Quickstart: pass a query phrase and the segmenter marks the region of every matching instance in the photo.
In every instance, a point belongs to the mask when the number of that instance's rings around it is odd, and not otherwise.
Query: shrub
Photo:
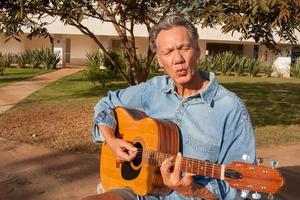
[[[221,54],[218,54],[216,57],[217,66],[218,66],[220,71],[222,75],[230,75],[230,74],[235,68],[237,58],[236,60],[236,57],[238,57],[231,52],[225,52]]]
[[[246,66],[249,58],[248,58],[245,56],[237,56],[236,58],[236,62],[235,62],[233,70],[236,76],[240,76],[244,75],[244,74],[246,70]]]
[[[298,58],[294,64],[292,64],[290,69],[291,71],[291,76],[296,78],[300,78],[300,58]]]
[[[95,84],[101,84],[104,89],[106,84],[107,83],[111,82],[112,77],[114,69],[109,68],[112,66],[110,62],[107,62],[108,58],[106,61],[106,63],[105,64],[105,59],[102,53],[98,50],[97,51],[92,53],[88,53],[86,56],[86,62],[87,68],[84,73],[85,73],[86,78],[90,81]],[[106,64],[106,66],[103,65]]]
[[[271,77],[272,73],[274,69],[273,70],[273,65],[272,63],[262,62],[261,60],[260,64],[260,68],[264,74],[268,77]]]
[[[1,77],[4,73],[5,67],[3,64],[3,56],[1,52],[0,54],[0,75]]]
[[[6,68],[10,67],[13,62],[14,58],[14,54],[10,53],[8,53],[4,54],[0,53],[0,75],[3,75],[4,73],[5,68]]]
[[[59,55],[58,55],[54,53],[49,49],[48,48],[46,49],[41,49],[39,54],[41,54],[38,56],[41,56],[41,60],[43,65],[43,68],[48,69],[56,69],[59,62],[60,62],[60,58]]]
[[[15,54],[15,60],[19,68],[25,68],[27,63],[28,63],[28,53],[24,52],[26,53],[21,53]]]
[[[259,74],[260,68],[260,61],[252,58],[248,58],[247,62],[245,67],[247,71],[249,74],[249,76],[253,77],[257,76],[258,72]]]
[[[43,54],[41,50],[35,49],[33,50],[31,50],[27,51],[28,59],[28,61],[31,66],[31,68],[39,68],[43,61]]]

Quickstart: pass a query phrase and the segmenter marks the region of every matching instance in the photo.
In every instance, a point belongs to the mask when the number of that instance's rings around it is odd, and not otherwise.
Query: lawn
[[[38,75],[46,73],[53,71],[53,69],[47,69],[49,70],[34,68],[5,68],[4,73],[4,75],[0,76],[0,86],[1,86],[12,83],[18,81],[28,78]]]
[[[91,122],[93,115],[93,107],[100,98],[106,95],[107,91],[125,87],[127,85],[122,81],[111,84],[106,88],[102,88],[94,85],[83,78],[82,72],[61,79],[53,83],[41,90],[33,94],[13,108],[0,116],[0,134],[2,137],[34,144],[41,144],[53,148],[67,150],[86,152],[94,152],[98,150],[98,146],[91,143]],[[293,143],[300,142],[300,79],[268,78],[232,77],[225,77],[219,76],[218,78],[225,87],[238,94],[245,102],[249,110],[253,123],[257,140],[257,147],[266,147],[271,145]]]

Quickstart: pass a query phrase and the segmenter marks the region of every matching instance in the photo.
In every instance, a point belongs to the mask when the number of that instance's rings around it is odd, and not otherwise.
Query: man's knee
[[[114,192],[106,192],[101,194],[88,196],[80,200],[124,200],[120,195]]]

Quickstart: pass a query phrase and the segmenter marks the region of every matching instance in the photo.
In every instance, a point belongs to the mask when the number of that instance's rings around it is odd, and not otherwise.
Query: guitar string
[[[159,154],[165,156],[163,157],[167,156],[175,158],[177,156],[170,154],[161,152],[153,151],[145,149],[138,148],[138,158],[142,158],[143,156],[149,159],[151,159],[151,153],[155,158],[159,157]],[[197,160],[190,158],[183,158],[183,161],[186,162],[190,161],[193,162],[204,162],[199,165],[206,163],[206,166],[204,166],[203,165],[201,170],[203,170],[203,166],[205,169],[210,171],[213,170],[213,174],[217,173],[221,173],[222,169],[217,169],[221,167],[220,164],[217,164],[199,160]],[[253,172],[253,169],[239,169],[240,171],[245,172]],[[193,165],[192,167],[193,171],[194,169],[198,171],[198,165]],[[230,175],[231,173],[225,171],[224,175]],[[160,158],[158,158],[159,163],[160,162]],[[157,161],[157,159],[153,161]],[[270,170],[272,169],[268,169],[266,170]],[[151,162],[150,160],[149,162]],[[207,172],[209,173],[211,172]],[[213,165],[215,166],[212,166]]]
[[[217,169],[221,167],[219,164],[212,163],[204,161],[192,159],[190,158],[183,158],[183,161],[186,162],[190,160],[192,162],[204,162],[201,164],[205,164],[207,166],[202,166],[202,169],[200,170],[203,170],[203,168],[208,171],[213,171],[212,175],[213,174],[217,173],[221,173],[222,170],[221,169]],[[154,155],[154,157],[159,157],[159,154],[163,155],[165,158],[165,156],[174,157],[175,159],[176,155],[169,154],[161,152],[153,151],[145,149],[145,150],[138,148],[138,152],[137,156],[138,158],[142,158],[143,156],[149,159],[151,159],[151,155],[150,154]],[[192,167],[194,171],[194,168],[198,168],[200,167],[193,165]],[[156,160],[153,161],[157,161],[157,158]],[[206,172],[209,173],[211,172]],[[215,166],[212,166],[213,165]],[[226,172],[225,173],[226,175]]]

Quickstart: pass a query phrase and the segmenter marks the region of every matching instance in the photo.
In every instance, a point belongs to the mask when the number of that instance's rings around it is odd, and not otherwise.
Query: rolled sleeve
[[[104,110],[100,112],[96,114],[95,114],[93,126],[92,130],[93,140],[95,142],[99,142],[104,141],[104,138],[101,133],[99,129],[98,130],[98,125],[104,125],[109,127],[113,129],[113,131],[115,131],[117,124],[114,113],[112,110]]]
[[[114,112],[114,109],[118,107],[125,107],[131,109],[138,109],[143,111],[142,95],[145,90],[146,83],[141,83],[141,84],[124,89],[119,90],[115,91],[109,91],[107,96],[98,102],[94,108],[95,112],[94,118],[92,126],[92,137],[94,142],[101,142],[105,139],[101,133],[98,127],[99,125],[103,125],[112,128],[115,132],[117,125],[117,123]]]

